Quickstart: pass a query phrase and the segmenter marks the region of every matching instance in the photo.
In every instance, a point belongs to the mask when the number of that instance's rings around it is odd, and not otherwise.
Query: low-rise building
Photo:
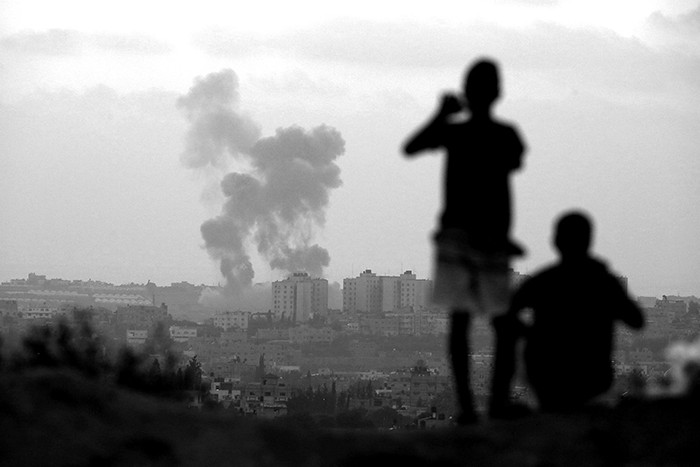
[[[22,319],[32,320],[41,319],[50,319],[57,315],[59,309],[57,306],[39,305],[31,305],[26,307],[22,308],[20,312]]]
[[[18,302],[15,300],[0,300],[0,317],[8,317],[19,318],[19,313]]]
[[[171,326],[169,330],[171,338],[176,342],[187,342],[191,339],[197,337],[197,328],[191,327]]]
[[[316,328],[304,325],[302,326],[297,326],[289,329],[288,336],[292,343],[306,344],[309,343],[331,343],[335,336],[335,332],[329,327]]]
[[[263,377],[262,381],[246,384],[243,388],[241,396],[241,407],[245,413],[265,418],[273,418],[287,414],[287,408],[286,404],[291,394],[290,388],[285,381],[275,375],[268,374]]]
[[[426,406],[437,395],[450,388],[450,380],[448,375],[437,375],[426,372],[399,371],[389,375],[388,387],[392,392],[392,399],[396,401],[400,399],[403,405],[418,406]]]
[[[255,338],[259,340],[290,340],[290,328],[271,328],[259,328],[255,334]]]
[[[129,329],[153,329],[159,323],[165,323],[170,321],[170,317],[167,306],[164,304],[160,306],[151,306],[141,305],[120,307],[116,309],[114,318],[116,323]]]
[[[229,401],[234,402],[239,402],[241,398],[241,389],[235,387],[234,381],[228,378],[216,378],[211,382],[209,392],[210,396],[214,401],[219,402]]]
[[[250,313],[248,312],[238,310],[236,311],[221,311],[216,313],[214,317],[214,326],[223,328],[224,330],[235,329],[247,330],[248,326]]]
[[[126,330],[126,342],[128,346],[133,347],[138,347],[144,345],[148,337],[148,330]]]

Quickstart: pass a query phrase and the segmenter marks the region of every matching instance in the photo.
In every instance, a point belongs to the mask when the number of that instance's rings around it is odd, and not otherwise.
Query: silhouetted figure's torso
[[[523,150],[523,145],[517,133],[513,127],[491,120],[473,120],[450,124],[435,129],[435,138],[447,151],[447,160],[445,170],[444,210],[441,219],[442,230],[456,228],[466,231],[473,247],[483,251],[490,251],[501,249],[507,245],[511,220],[511,207],[509,181],[508,173],[520,167]]]
[[[544,270],[525,282],[513,297],[512,308],[517,311],[530,307],[533,311],[533,322],[527,333],[525,356],[527,375],[544,409],[557,409],[569,406],[577,406],[608,389],[613,381],[612,353],[615,321],[621,321],[637,329],[643,325],[643,317],[637,306],[630,299],[616,277],[610,273],[604,263],[590,257],[575,261],[561,262]]]

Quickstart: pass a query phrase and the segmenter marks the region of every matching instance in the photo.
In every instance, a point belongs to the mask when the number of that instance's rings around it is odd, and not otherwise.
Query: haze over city
[[[528,147],[523,169],[514,176],[514,236],[529,252],[514,268],[526,274],[555,257],[549,243],[552,220],[566,208],[583,208],[596,219],[596,252],[608,259],[613,270],[629,279],[630,292],[639,296],[700,295],[700,254],[695,237],[700,228],[700,158],[700,5],[698,1],[650,2],[510,1],[469,3],[433,2],[431,12],[403,5],[400,11],[365,2],[340,7],[323,2],[257,2],[244,7],[204,1],[194,8],[159,2],[100,5],[84,2],[5,1],[0,8],[0,158],[4,176],[0,189],[0,280],[23,277],[32,272],[63,278],[165,284],[181,281],[206,284],[275,281],[300,268],[338,283],[369,268],[380,274],[397,275],[410,268],[422,279],[431,275],[431,238],[440,211],[443,158],[439,153],[408,161],[401,156],[401,144],[433,112],[441,92],[459,89],[466,66],[482,55],[494,57],[501,65],[504,92],[495,114],[517,125]],[[279,166],[276,154],[295,150],[306,163]],[[242,189],[255,191],[259,203],[230,202]]]

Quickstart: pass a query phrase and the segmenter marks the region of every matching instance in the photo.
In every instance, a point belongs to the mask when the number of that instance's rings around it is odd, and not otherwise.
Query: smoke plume
[[[249,150],[260,137],[260,128],[251,118],[239,112],[238,78],[232,70],[225,69],[217,73],[212,73],[203,78],[196,78],[195,83],[186,95],[179,98],[177,104],[185,113],[190,125],[186,138],[186,147],[181,159],[187,167],[195,169],[210,166],[218,168],[226,168],[229,156],[236,156]]]
[[[197,79],[187,94],[178,100],[178,104],[185,112],[190,125],[182,162],[192,169],[226,168],[233,158],[250,170],[231,172],[223,176],[220,186],[225,199],[220,215],[201,224],[201,231],[209,256],[218,261],[229,294],[241,296],[252,286],[254,272],[246,245],[252,242],[260,255],[266,259],[272,268],[289,272],[301,270],[318,277],[331,260],[328,251],[312,241],[315,231],[324,225],[330,190],[341,186],[340,169],[334,160],[344,153],[344,141],[340,133],[332,127],[321,125],[309,130],[296,126],[276,129],[275,135],[261,138],[259,125],[239,110],[238,78],[232,70],[224,70]]]

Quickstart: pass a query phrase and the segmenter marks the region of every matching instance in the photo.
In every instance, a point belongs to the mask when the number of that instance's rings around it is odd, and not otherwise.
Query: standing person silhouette
[[[524,146],[514,127],[494,119],[492,115],[493,104],[500,95],[500,89],[497,65],[492,61],[483,59],[475,62],[466,75],[463,97],[445,93],[435,115],[409,139],[404,148],[405,155],[411,156],[425,150],[443,148],[447,154],[443,196],[444,206],[435,240],[434,302],[449,309],[451,313],[449,348],[457,395],[461,411],[457,423],[467,424],[477,421],[470,384],[469,334],[472,315],[494,316],[507,310],[509,299],[509,259],[524,252],[510,240],[511,212],[511,200],[509,184],[509,174],[520,167]]]

